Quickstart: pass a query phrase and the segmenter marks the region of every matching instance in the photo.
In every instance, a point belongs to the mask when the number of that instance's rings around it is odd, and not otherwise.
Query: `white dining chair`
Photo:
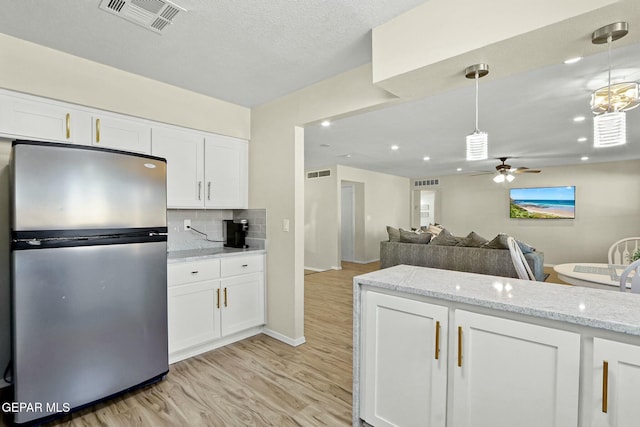
[[[640,248],[640,237],[630,237],[621,239],[610,246],[608,253],[608,263],[616,265],[628,265],[630,262],[629,257]]]
[[[526,280],[531,280],[535,281],[536,279],[529,266],[521,250],[516,241],[513,237],[509,236],[507,239],[507,243],[509,248],[511,258],[516,271],[519,278]]]
[[[627,291],[626,285],[629,274],[633,271],[636,271],[631,279],[631,287],[630,291],[633,293],[640,293],[640,259],[628,265],[623,272],[620,277],[620,291],[625,292]]]

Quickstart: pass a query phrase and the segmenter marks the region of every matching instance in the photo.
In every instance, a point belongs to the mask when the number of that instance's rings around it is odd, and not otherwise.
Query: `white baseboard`
[[[275,331],[265,328],[261,331],[266,335],[292,346],[296,347],[305,343],[306,341],[304,336],[297,339],[293,339],[289,337]]]
[[[361,261],[352,261],[353,263],[362,264],[367,264],[375,262],[380,261],[379,257],[378,259],[367,260]]]
[[[342,266],[331,266],[331,269],[336,270],[342,270]]]
[[[321,269],[308,267],[304,266],[306,267],[302,267],[306,270],[314,271],[316,272],[320,272],[327,271],[327,269]]]

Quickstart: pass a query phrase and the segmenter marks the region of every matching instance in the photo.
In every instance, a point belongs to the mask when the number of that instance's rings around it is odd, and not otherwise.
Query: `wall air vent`
[[[149,30],[159,34],[171,23],[177,14],[185,9],[167,0],[102,0],[99,6],[100,9],[120,17],[128,21],[139,25]]]
[[[439,179],[435,178],[437,179],[414,180],[414,187],[420,187],[435,186],[439,185]]]
[[[329,170],[323,170],[319,171],[307,172],[307,178],[310,179],[323,177],[327,177],[331,175],[331,171]]]

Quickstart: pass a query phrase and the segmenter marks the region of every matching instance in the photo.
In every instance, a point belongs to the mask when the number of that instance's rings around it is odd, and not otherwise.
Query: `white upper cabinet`
[[[89,114],[83,111],[72,108],[68,105],[40,98],[35,98],[24,95],[0,93],[0,133],[9,136],[26,139],[73,143],[90,144]]]
[[[134,119],[128,119],[118,118],[108,115],[96,115],[94,114],[92,118],[92,145],[99,147],[149,154],[151,151],[151,126],[144,122]]]
[[[205,141],[205,207],[223,209],[237,209],[247,208],[248,200],[248,145],[247,141],[220,135],[207,135]]]
[[[202,208],[204,201],[204,172],[204,161],[203,156],[204,138],[202,134],[177,130],[167,128],[153,127],[151,155],[162,157],[167,160],[167,205],[171,208]]]

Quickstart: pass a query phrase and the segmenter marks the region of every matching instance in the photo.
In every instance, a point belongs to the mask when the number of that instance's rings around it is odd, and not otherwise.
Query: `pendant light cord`
[[[611,52],[612,38],[612,34],[610,33],[607,38],[608,50],[608,60],[609,64],[608,73],[608,87],[607,98],[608,96],[607,103],[607,112],[612,112],[611,109],[612,109],[611,102]]]
[[[478,119],[479,102],[478,101],[478,90],[479,84],[478,86],[479,75],[479,71],[476,71],[475,74],[475,132],[477,133],[479,132]]]

